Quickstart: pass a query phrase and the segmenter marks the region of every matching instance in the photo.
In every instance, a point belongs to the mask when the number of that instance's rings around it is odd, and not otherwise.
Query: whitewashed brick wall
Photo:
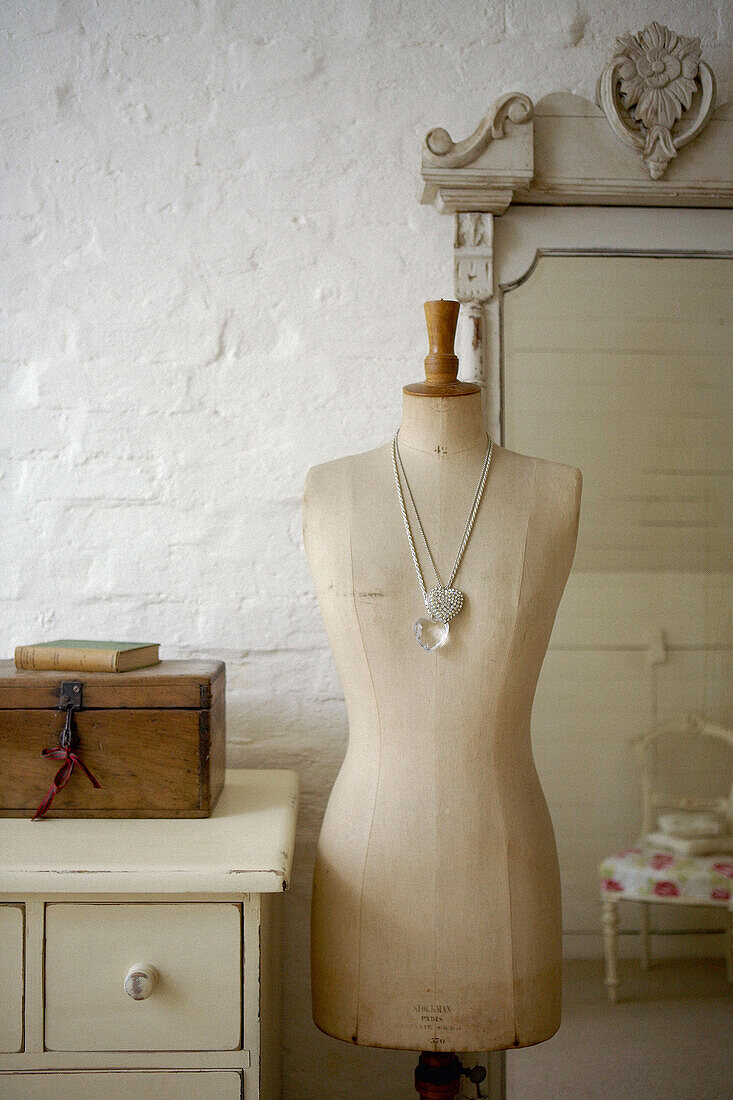
[[[567,90],[591,97],[615,36],[655,19],[703,40],[704,56],[719,76],[719,102],[728,99],[731,25],[726,0],[597,3],[451,0],[5,0],[0,15],[2,234],[1,318],[0,635],[5,658],[16,643],[60,636],[115,636],[161,640],[165,657],[208,656],[227,660],[230,761],[238,765],[294,767],[303,786],[295,883],[285,902],[284,1096],[289,1100],[394,1100],[412,1095],[413,1054],[356,1049],[321,1036],[311,1023],[308,978],[308,909],[313,850],[325,802],[346,746],[346,711],[302,554],[299,498],[309,465],[385,442],[399,421],[401,384],[420,377],[426,346],[421,302],[451,295],[450,221],[417,204],[421,139],[434,124],[466,137],[498,94],[521,89],[536,101],[549,91]]]

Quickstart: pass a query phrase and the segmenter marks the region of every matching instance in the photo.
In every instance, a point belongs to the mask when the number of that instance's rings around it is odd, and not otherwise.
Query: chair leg
[[[610,897],[604,897],[602,904],[602,918],[605,954],[605,965],[606,971],[605,982],[611,1003],[617,1003],[618,974],[617,955],[617,930],[619,921],[617,900]]]
[[[641,902],[641,937],[642,959],[642,965],[645,970],[650,969],[651,962],[650,941],[650,903],[646,902]]]
[[[728,919],[725,937],[726,945],[726,964],[727,980],[733,983],[733,909],[728,909],[727,914]]]

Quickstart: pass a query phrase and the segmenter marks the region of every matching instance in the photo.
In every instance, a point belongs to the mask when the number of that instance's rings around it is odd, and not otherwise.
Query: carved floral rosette
[[[709,67],[701,59],[701,39],[678,35],[655,21],[638,34],[626,34],[616,39],[614,53],[601,75],[598,88],[598,100],[615,134],[625,142],[638,150],[651,178],[660,179],[679,150],[701,132],[714,112],[715,78]]]

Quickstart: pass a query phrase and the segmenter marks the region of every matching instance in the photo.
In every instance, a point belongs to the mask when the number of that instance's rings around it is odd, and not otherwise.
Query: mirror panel
[[[533,743],[537,765],[554,822],[562,868],[566,938],[600,931],[596,868],[600,858],[635,840],[641,825],[641,807],[630,738],[654,722],[676,713],[703,710],[724,721],[733,719],[728,686],[731,682],[731,313],[733,264],[731,256],[617,254],[606,248],[576,255],[543,247],[521,276],[501,293],[502,405],[505,445],[514,450],[580,467],[585,478],[576,556],[540,679],[533,714]],[[653,907],[658,924],[719,925],[720,916],[709,911],[668,913],[672,907]],[[633,907],[626,906],[620,915],[635,928]]]

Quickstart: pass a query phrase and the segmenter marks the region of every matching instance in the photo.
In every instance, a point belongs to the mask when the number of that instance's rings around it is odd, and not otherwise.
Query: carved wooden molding
[[[728,207],[733,207],[733,175],[730,152],[733,141],[733,108],[725,103],[713,111],[705,128],[685,140],[694,143],[686,154],[670,162],[663,179],[651,179],[637,148],[618,140],[601,107],[584,98],[563,91],[545,96],[534,107],[532,119],[515,125],[508,119],[504,138],[489,141],[473,161],[458,167],[434,167],[439,158],[424,147],[421,172],[424,183],[420,202],[434,205],[439,213],[452,214],[464,211],[503,213],[511,203]]]
[[[691,38],[680,35],[654,21],[637,34],[628,34],[616,39],[614,53],[599,79],[597,98],[614,133],[625,143],[638,151],[651,178],[658,181],[680,149],[698,135],[708,123],[713,112],[716,85],[712,70],[701,59],[700,37]]]
[[[598,104],[569,93],[551,93],[534,106],[526,94],[514,91],[499,98],[467,139],[455,142],[444,128],[433,128],[423,142],[421,173],[424,185],[420,202],[434,205],[440,213],[483,212],[501,215],[511,203],[733,207],[733,175],[729,150],[733,141],[733,110],[725,104],[714,110],[715,80],[711,69],[700,58],[700,39],[680,37],[654,22],[638,35],[618,37],[614,54],[598,80]],[[694,145],[680,158],[676,153],[694,140]]]
[[[423,144],[422,175],[425,182],[421,203],[434,203],[441,214],[463,211],[502,213],[511,202],[516,191],[529,183],[533,174],[532,131],[533,104],[524,93],[512,92],[499,98],[467,139],[455,143],[446,129],[436,128],[428,133]]]
[[[455,143],[448,132],[442,128],[437,128],[430,131],[425,138],[423,164],[430,164],[439,168],[452,168],[461,167],[474,162],[487,147],[492,140],[499,140],[505,136],[507,120],[518,125],[530,121],[533,115],[533,103],[526,94],[515,92],[501,96],[483,118],[474,132],[465,140]]]
[[[491,213],[473,212],[462,212],[455,215],[454,270],[454,283],[456,299],[462,303],[487,301],[492,296],[493,290],[492,278],[493,240],[493,219]]]

